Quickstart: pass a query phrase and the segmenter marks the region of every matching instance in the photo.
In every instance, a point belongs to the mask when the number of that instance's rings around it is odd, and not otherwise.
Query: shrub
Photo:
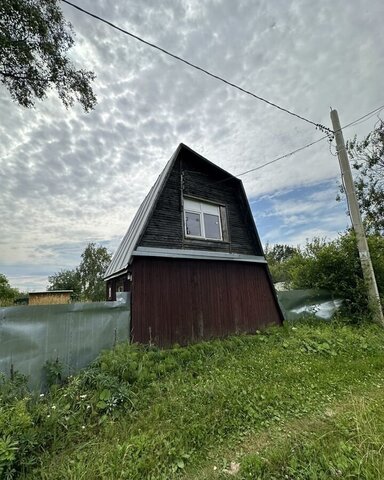
[[[15,478],[18,469],[21,465],[25,468],[33,465],[36,457],[34,453],[37,437],[34,428],[34,422],[30,410],[31,397],[26,386],[26,377],[19,374],[15,373],[12,379],[8,379],[3,375],[0,376],[0,478],[4,478],[8,479]]]
[[[329,290],[337,297],[342,298],[344,302],[342,314],[353,317],[356,321],[367,316],[368,309],[367,296],[367,290],[363,278],[356,242],[355,236],[352,232],[348,232],[331,242],[316,238],[309,242],[293,256],[285,262],[285,268],[292,288],[312,288]],[[372,261],[380,294],[384,297],[384,238],[380,236],[370,236],[368,239]]]

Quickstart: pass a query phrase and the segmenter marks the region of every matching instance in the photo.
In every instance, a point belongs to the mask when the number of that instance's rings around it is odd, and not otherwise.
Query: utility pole
[[[350,215],[354,231],[355,231],[360,260],[364,279],[368,289],[368,298],[369,306],[375,321],[384,326],[384,319],[378,290],[374,272],[371,261],[368,245],[355,191],[353,179],[338,114],[336,110],[331,110],[331,119],[335,136],[340,167]]]

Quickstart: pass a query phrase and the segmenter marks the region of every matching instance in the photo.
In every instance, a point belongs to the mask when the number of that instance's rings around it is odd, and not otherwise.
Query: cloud
[[[307,239],[311,239],[315,236],[330,240],[337,237],[339,233],[343,232],[350,224],[349,218],[346,214],[346,202],[336,202],[335,198],[337,190],[337,185],[329,181],[280,193],[270,197],[259,198],[251,201],[252,208],[255,213],[255,220],[258,227],[260,236],[263,243],[282,243],[294,245],[305,244]]]
[[[33,110],[24,110],[11,101],[6,90],[0,86],[0,107],[3,115],[0,125],[0,212],[2,223],[0,242],[0,271],[7,271],[17,283],[22,268],[38,278],[79,262],[79,256],[89,241],[104,242],[114,248],[126,230],[138,206],[179,143],[183,142],[234,175],[246,171],[320,138],[323,134],[307,124],[213,79],[150,48],[63,4],[63,12],[76,31],[76,44],[70,55],[76,65],[95,71],[97,76],[94,86],[99,102],[95,110],[86,116],[78,105],[67,111],[53,92]],[[382,103],[382,78],[384,63],[382,54],[384,5],[380,0],[344,2],[306,0],[261,2],[218,0],[203,3],[197,0],[109,2],[84,0],[81,6],[211,71],[299,114],[330,127],[329,107],[339,108],[342,124],[349,123]],[[339,205],[339,215],[331,210],[327,220],[320,215],[326,204],[331,184],[336,185],[338,163],[325,140],[302,152],[242,177],[249,197],[260,203],[252,204],[261,231],[266,227],[266,237],[278,242],[295,241],[312,232],[338,234],[345,208]],[[346,136],[368,133],[375,123],[374,119],[345,131]],[[305,189],[314,187],[313,197],[303,198]],[[318,218],[317,227],[312,225],[310,212]],[[263,204],[262,198],[276,201]],[[315,190],[319,184],[325,191]]]

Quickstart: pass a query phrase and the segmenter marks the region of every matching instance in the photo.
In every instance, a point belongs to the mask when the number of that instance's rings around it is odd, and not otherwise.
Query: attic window
[[[217,205],[201,202],[189,199],[184,199],[184,209],[185,229],[185,233],[187,237],[199,238],[217,240],[222,240],[222,227],[220,217],[220,207]]]

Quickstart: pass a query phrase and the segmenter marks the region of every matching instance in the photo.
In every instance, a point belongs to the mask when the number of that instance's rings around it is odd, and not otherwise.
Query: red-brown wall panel
[[[271,324],[282,324],[282,317],[272,290],[265,264],[219,261],[170,259],[149,257],[136,257],[133,262],[132,303],[132,338],[134,342],[147,343],[151,342],[160,346],[167,346],[176,343],[185,344],[203,339],[225,336],[234,333],[246,332],[250,333]]]

